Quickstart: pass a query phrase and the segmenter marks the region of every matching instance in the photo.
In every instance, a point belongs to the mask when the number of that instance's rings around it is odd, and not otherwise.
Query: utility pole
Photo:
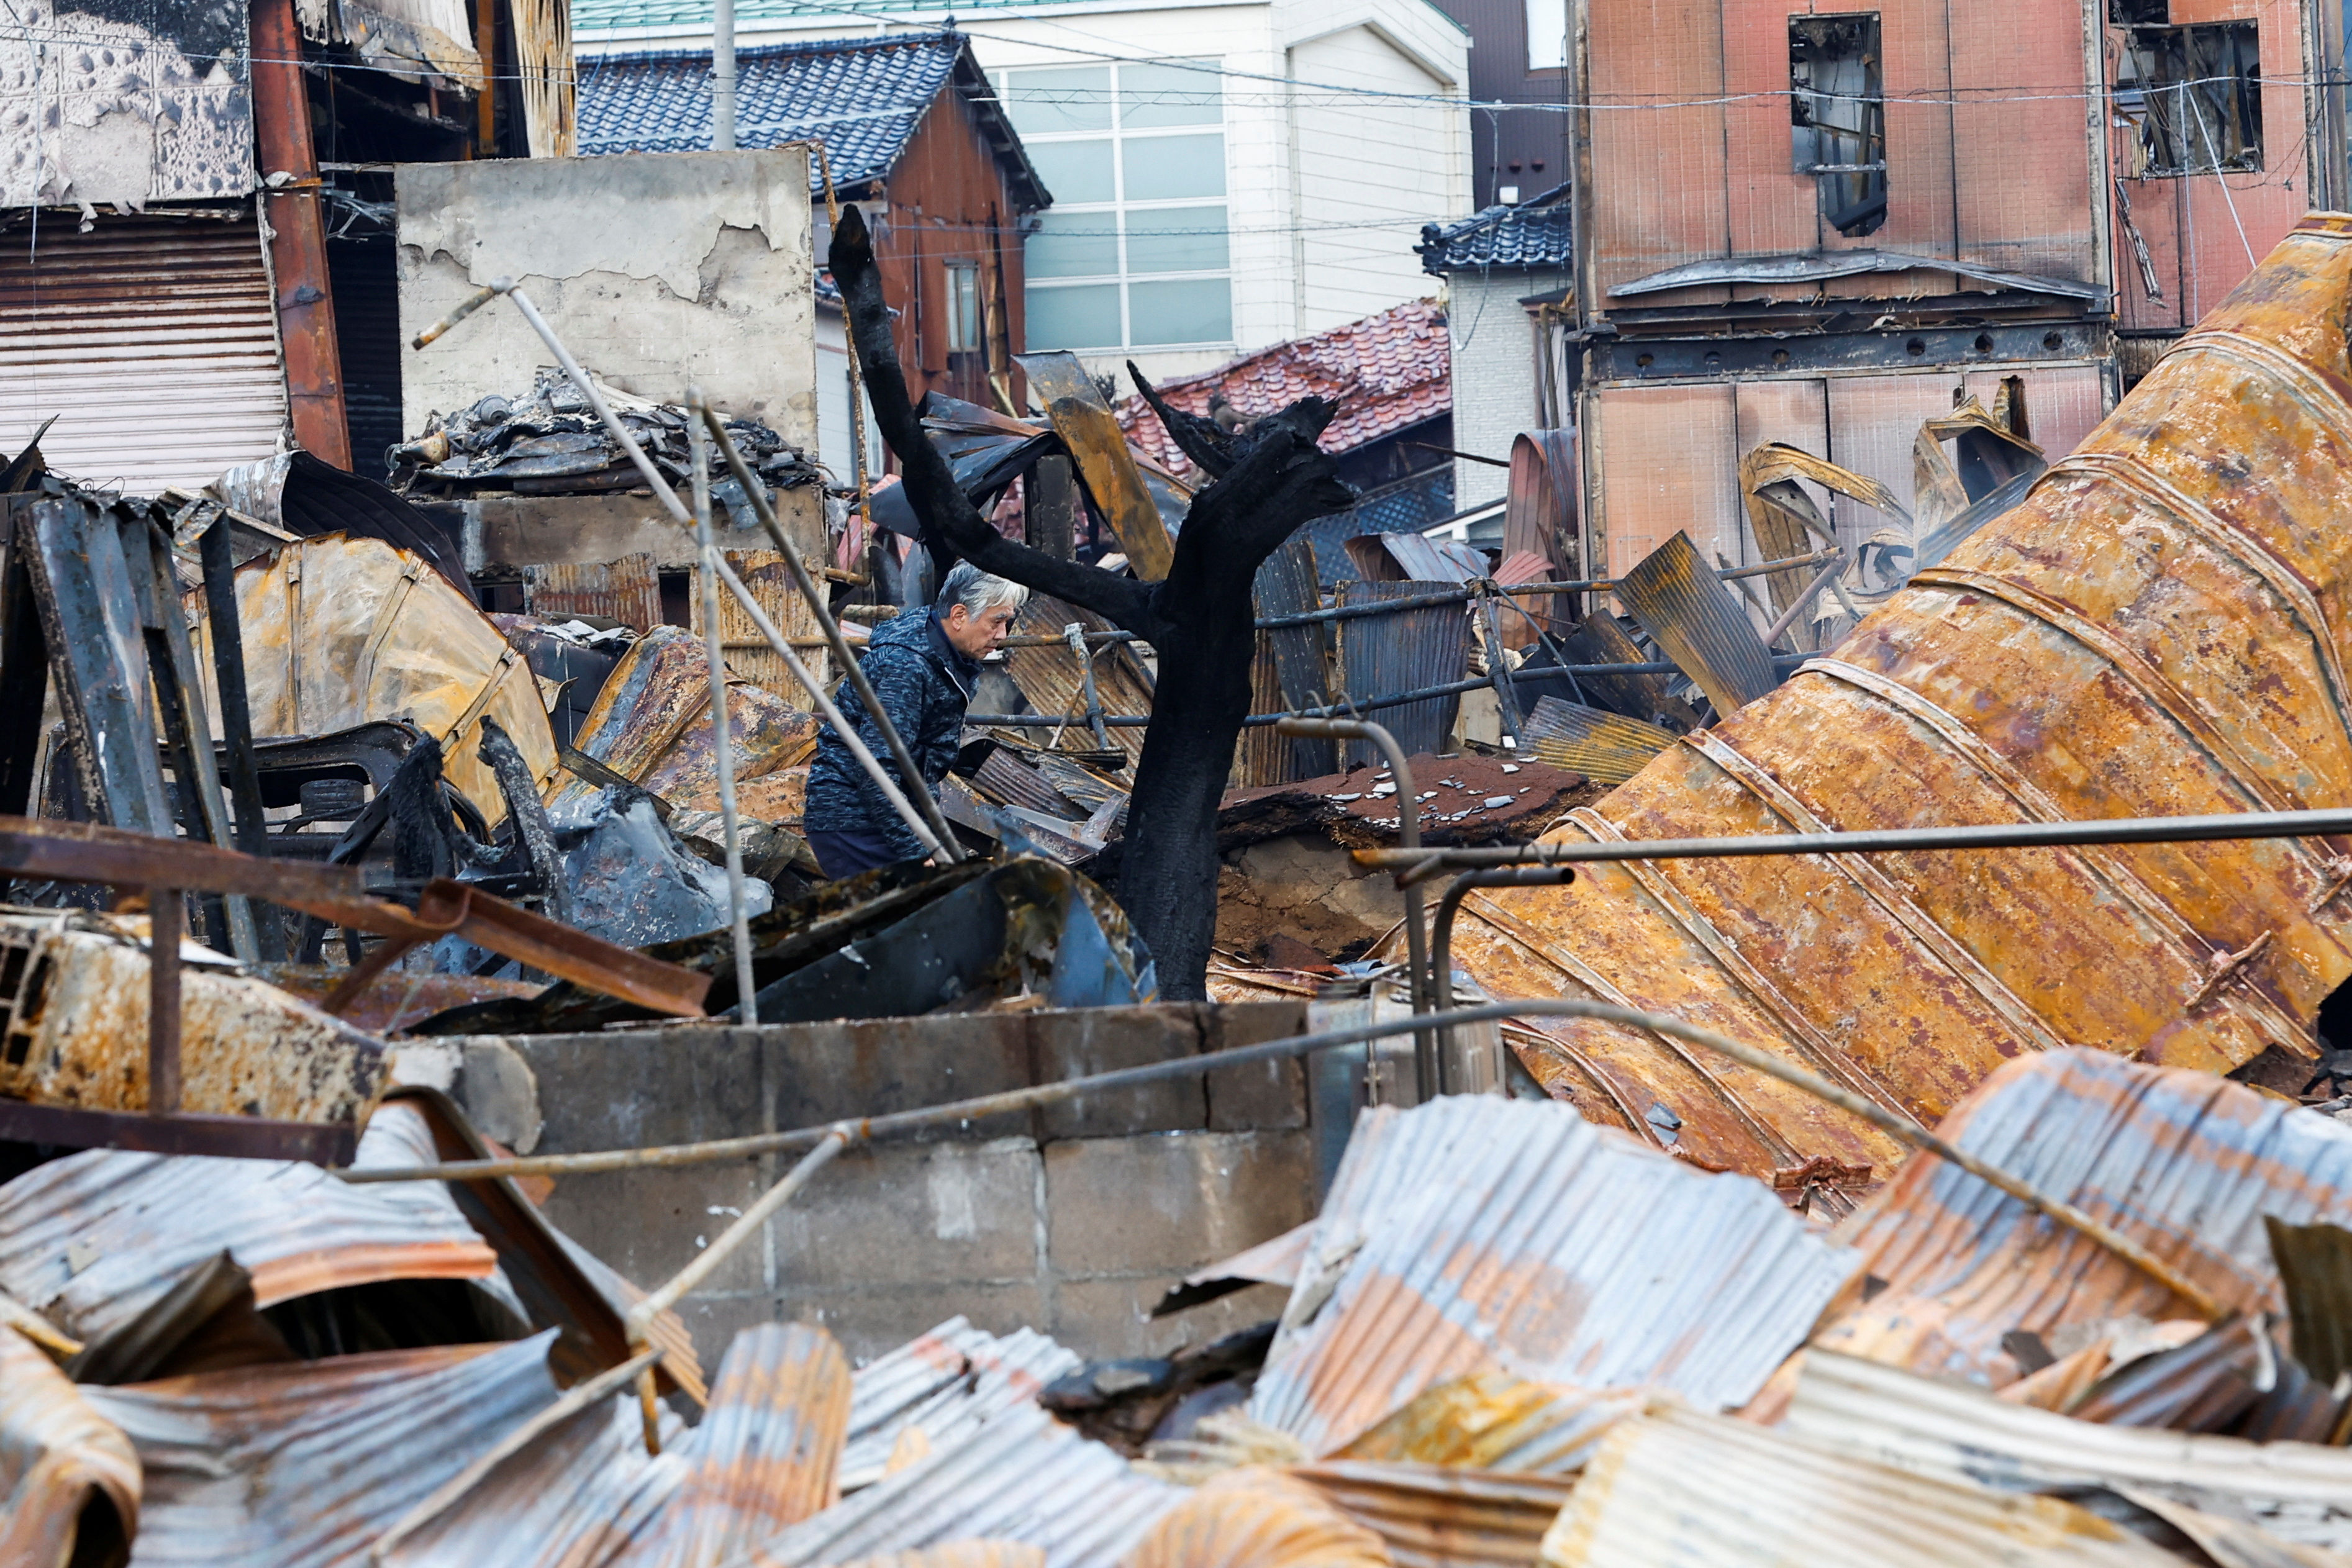
[[[736,148],[736,68],[734,7],[733,0],[714,0],[713,113],[711,147],[715,151],[730,151]]]

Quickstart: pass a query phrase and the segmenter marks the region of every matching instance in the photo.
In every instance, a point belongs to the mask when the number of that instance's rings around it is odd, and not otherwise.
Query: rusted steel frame
[[[1452,930],[1464,897],[1474,888],[1513,886],[1565,886],[1574,882],[1575,872],[1568,867],[1499,867],[1466,872],[1456,877],[1440,896],[1433,919],[1431,973],[1441,1064],[1454,1051],[1454,1038],[1451,1017],[1456,1011],[1452,961]]]
[[[1086,702],[1086,719],[1098,748],[1107,751],[1113,748],[1104,723],[1105,716],[1091,656],[1085,641],[1082,625],[1076,622],[1065,627],[1064,637],[1073,653],[1081,673],[1083,693]]]
[[[1803,667],[1876,697],[1936,737],[1956,757],[2014,803],[2030,820],[2050,822],[2067,821],[2061,807],[1960,721],[1911,688],[1867,670],[1832,659],[1816,659]],[[2117,856],[2103,852],[2100,846],[2079,846],[2074,861],[2113,894],[2117,903],[2138,915],[2161,940],[2168,940],[2200,980],[2186,1011],[2210,998],[2227,972],[2218,973],[2212,966],[2229,956],[2201,936]],[[2310,1033],[2259,991],[2245,994],[2244,1006],[2282,1039],[2309,1039]],[[2316,875],[2325,874],[2326,865],[2298,847]],[[2155,703],[2155,711],[2177,717],[2174,708]]]
[[[1275,724],[1277,734],[1301,738],[1359,739],[1373,744],[1387,757],[1398,793],[1400,841],[1407,850],[1419,849],[1421,804],[1409,762],[1394,736],[1385,727],[1367,720],[1315,716],[1285,716]],[[1403,887],[1411,1005],[1415,1016],[1428,1013],[1432,1001],[1422,892],[1417,884]],[[1417,1101],[1427,1101],[1440,1092],[1436,1038],[1425,1028],[1414,1030]]]
[[[295,898],[331,903],[367,903],[357,869],[257,857],[187,840],[161,838],[98,824],[55,820],[0,817],[0,871],[17,875],[137,887],[165,885],[191,891],[244,894],[284,903]]]
[[[733,1223],[677,1273],[630,1308],[623,1322],[633,1357],[644,1354],[650,1326],[712,1273],[730,1256],[753,1236],[850,1143],[865,1141],[863,1124],[845,1122],[831,1127],[781,1180],[744,1210]],[[654,1364],[647,1361],[636,1375],[647,1452],[660,1453]]]
[[[150,915],[150,977],[148,1047],[148,1113],[157,1117],[178,1113],[182,1096],[181,1047],[182,1036],[179,954],[183,909],[179,889],[157,885],[148,890]]]
[[[717,567],[720,559],[712,528],[709,438],[700,417],[707,413],[698,389],[689,389],[688,403],[693,506],[698,553],[698,587],[701,598],[715,758],[740,1020],[747,1025],[757,1025],[757,1002],[748,921],[734,767],[734,749],[728,720],[727,685]]]
[[[347,1164],[356,1148],[356,1130],[348,1124],[285,1122],[242,1115],[179,1112],[167,1115],[37,1104],[0,1098],[0,1140],[46,1144],[76,1148],[106,1147],[172,1155],[192,1155],[298,1161],[331,1167]]]
[[[2158,843],[2332,836],[2352,831],[2352,809],[2336,808],[2291,811],[1968,825],[1925,829],[1891,829],[1575,844],[1546,841],[1448,849],[1379,849],[1350,852],[1357,862],[1375,868],[1420,872],[1417,881],[1445,870],[1512,865],[1549,865],[1599,862],[1781,855],[1897,853],[2083,845]]]
[[[224,507],[200,536],[200,552],[216,692],[222,717],[222,737],[228,769],[228,795],[236,847],[248,855],[266,856],[268,827],[254,753],[250,707],[235,582],[232,528],[228,512]],[[257,944],[265,961],[286,957],[282,928],[275,912],[266,902],[253,908]]]
[[[860,662],[846,641],[826,595],[814,580],[768,502],[765,488],[751,473],[714,409],[702,408],[701,421],[730,472],[750,500],[756,517],[783,559],[788,574],[816,619],[827,645],[866,712],[874,717],[902,778],[909,780],[945,864],[964,859],[961,847],[929,790],[919,787],[921,776],[901,735],[877,699]],[[861,744],[842,728],[854,748]],[[814,695],[819,687],[804,680],[803,685]]]
[[[1490,580],[1480,585],[1475,606],[1482,621],[1490,682],[1496,696],[1503,732],[1515,739],[1524,733],[1526,715],[1519,702],[1510,666],[1505,649],[1493,584]]]
[[[961,846],[943,824],[936,831],[929,819],[940,815],[908,759],[900,761],[911,788],[930,809],[929,815],[913,805],[877,761],[736,573],[721,557],[714,562],[715,570],[790,673],[808,691],[825,720],[833,725],[861,766],[929,852],[947,864],[961,859]],[[499,277],[414,340],[419,350],[499,294],[509,297],[598,416],[607,434],[620,445],[676,523],[691,529],[692,515],[613,411],[602,392],[512,278]],[[764,505],[764,486],[748,482],[744,488],[773,539],[782,539],[782,529]],[[869,687],[862,696],[886,737],[895,738],[895,728],[872,697]],[[786,539],[782,552],[798,585],[806,572]],[[740,465],[721,426],[720,449],[730,455],[730,468]],[[820,624],[831,623],[831,616],[820,612]],[[858,670],[853,658],[845,674]],[[893,750],[904,758],[903,742]],[[813,587],[803,588],[814,601]]]
[[[320,203],[321,177],[315,160],[311,123],[303,78],[303,43],[295,0],[252,0],[250,24],[252,109],[264,187],[259,199],[267,222],[266,255],[283,354],[290,421],[296,444],[340,469],[352,467]]]
[[[1003,1115],[1084,1095],[1297,1057],[1413,1030],[1422,1020],[1393,1019],[1184,1057],[877,1117],[697,1145],[337,1173],[353,1183],[432,1179],[453,1180],[698,1165],[794,1149],[839,1148],[894,1133]],[[1454,1010],[1451,1022],[1461,1025],[1539,1017],[1586,1019],[1662,1035],[1725,1057],[1855,1115],[1912,1147],[1943,1159],[2124,1258],[2212,1321],[2227,1315],[2224,1304],[2136,1242],[2067,1201],[2044,1194],[1922,1127],[1761,1050],[1683,1020],[1611,1003],[1545,997],[1501,1001]],[[793,1195],[772,1190],[737,1225],[772,1212]],[[675,1302],[667,1285],[631,1312],[654,1311]]]

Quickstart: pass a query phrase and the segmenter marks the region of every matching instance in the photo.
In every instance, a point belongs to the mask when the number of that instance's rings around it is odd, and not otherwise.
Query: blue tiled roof
[[[743,148],[761,148],[813,139],[824,143],[836,187],[845,188],[887,177],[903,154],[925,111],[951,86],[971,101],[1023,210],[1036,210],[1051,201],[961,34],[942,30],[742,47],[737,53],[737,141]],[[702,48],[583,56],[578,79],[578,147],[583,154],[700,151],[711,144],[710,52]],[[812,167],[813,189],[822,184],[818,171]]]
[[[1454,224],[1423,225],[1422,243],[1415,246],[1426,272],[1436,275],[1468,269],[1563,269],[1572,262],[1571,207],[1568,199],[1569,187],[1564,183],[1518,204],[1492,206]]]

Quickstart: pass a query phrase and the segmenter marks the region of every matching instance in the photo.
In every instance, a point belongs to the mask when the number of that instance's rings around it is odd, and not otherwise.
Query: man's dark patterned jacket
[[[950,643],[932,607],[918,605],[876,628],[860,663],[883,708],[898,730],[923,775],[919,787],[934,790],[954,759],[980,666]],[[811,831],[877,831],[905,859],[920,859],[926,852],[829,724],[823,727],[806,792],[804,828]],[[902,789],[906,789],[886,742],[850,685],[845,682],[835,691],[835,702],[862,741]]]

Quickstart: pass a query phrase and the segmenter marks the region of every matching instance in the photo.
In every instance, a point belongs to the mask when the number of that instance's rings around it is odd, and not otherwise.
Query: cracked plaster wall
[[[680,402],[691,384],[728,414],[763,421],[795,446],[817,448],[813,267],[806,155],[798,149],[403,165],[396,175],[404,427],[421,432],[430,413],[457,409],[490,393],[519,393],[552,357],[511,306],[488,307],[422,351],[407,346],[416,334],[493,277],[514,277],[577,359],[602,381],[643,397]]]

